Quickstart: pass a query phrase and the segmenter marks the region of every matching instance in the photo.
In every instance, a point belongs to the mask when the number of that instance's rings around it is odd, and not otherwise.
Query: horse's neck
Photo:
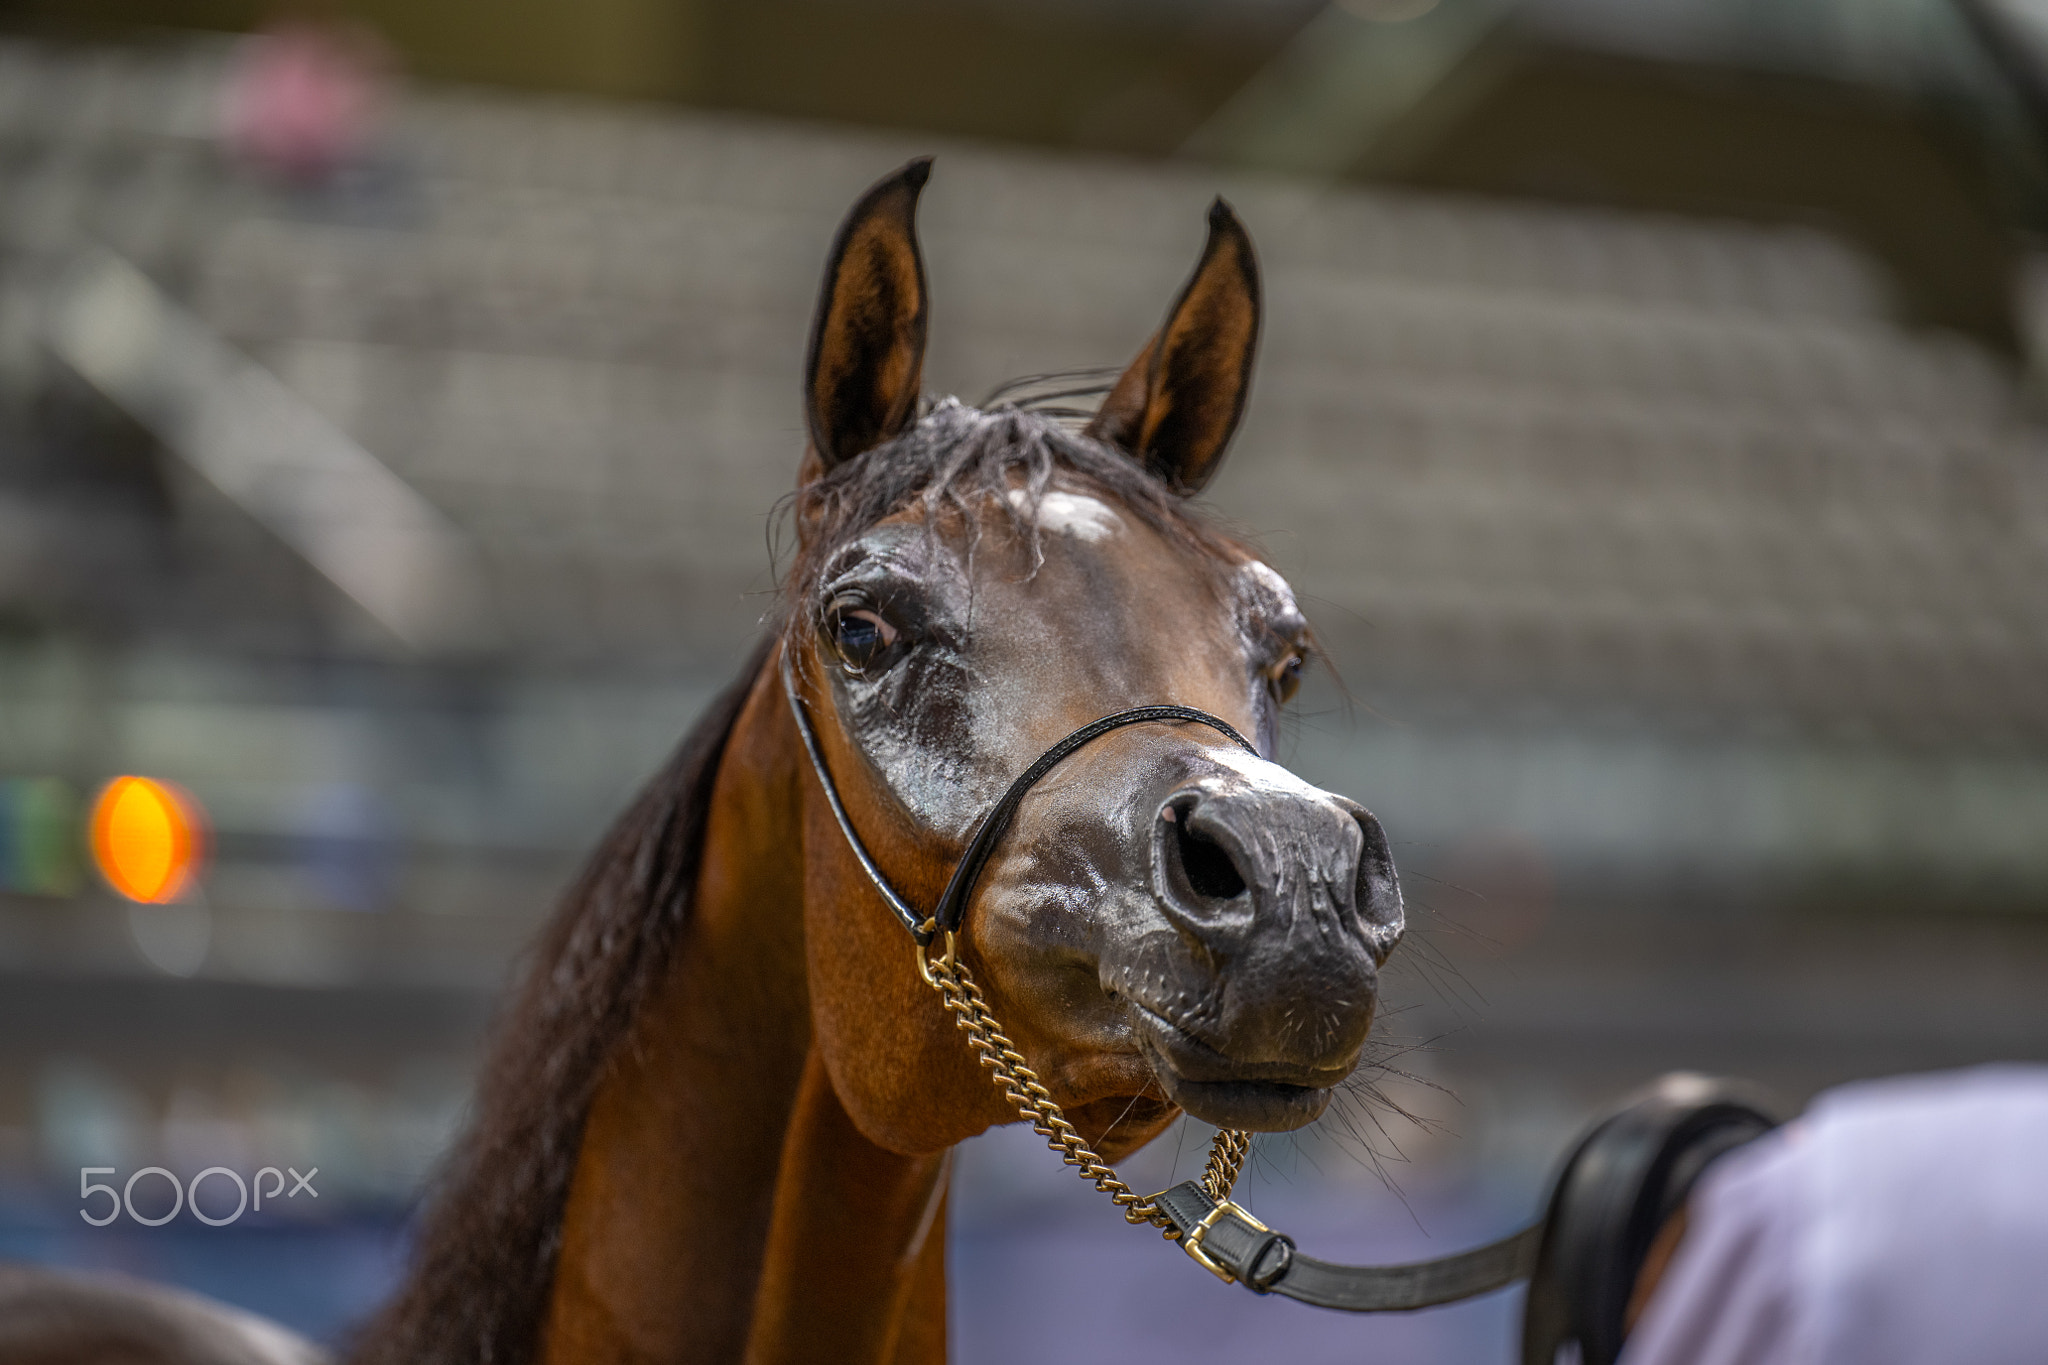
[[[714,793],[695,908],[665,981],[645,1007],[591,1105],[563,1222],[561,1247],[541,1355],[553,1365],[617,1361],[939,1361],[945,1353],[943,1234],[944,1158],[904,1158],[877,1148],[854,1129],[812,1048],[804,963],[798,742],[770,668],[757,681],[727,745]]]

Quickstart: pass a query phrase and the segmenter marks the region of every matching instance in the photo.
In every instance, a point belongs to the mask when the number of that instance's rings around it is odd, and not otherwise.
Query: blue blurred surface
[[[0,1260],[19,1260],[83,1270],[112,1272],[185,1288],[243,1307],[332,1346],[393,1287],[403,1264],[404,1222],[398,1211],[354,1209],[317,1219],[245,1217],[229,1227],[209,1228],[185,1212],[160,1228],[137,1227],[125,1219],[99,1229],[79,1220],[75,1199],[66,1204],[59,1191],[11,1189],[0,1195]]]

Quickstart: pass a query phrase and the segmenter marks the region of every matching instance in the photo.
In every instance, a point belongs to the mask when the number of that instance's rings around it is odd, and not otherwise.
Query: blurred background
[[[769,516],[801,453],[797,374],[825,244],[859,189],[913,153],[940,156],[921,216],[934,297],[929,385],[972,399],[1016,374],[1125,361],[1154,326],[1199,249],[1208,198],[1225,192],[1253,231],[1268,281],[1268,328],[1248,419],[1209,503],[1262,541],[1302,594],[1342,682],[1313,682],[1282,757],[1380,814],[1402,860],[1414,929],[1388,985],[1391,1068],[1358,1094],[1312,1131],[1260,1143],[1248,1202],[1326,1257],[1441,1255],[1525,1220],[1568,1141],[1605,1103],[1674,1066],[1752,1076],[1789,1112],[1829,1083],[2048,1049],[2048,3],[2009,0],[363,0],[277,10],[245,0],[0,0],[0,1256],[115,1269],[195,1286],[332,1341],[391,1286],[413,1197],[459,1120],[482,1037],[518,956],[583,852],[738,664],[770,600]],[[1003,1131],[963,1150],[953,1217],[955,1354],[966,1363],[1141,1358],[1507,1362],[1517,1298],[1360,1321],[1228,1290],[1118,1219],[1023,1133]],[[80,1221],[79,1169],[312,1168],[315,1188],[227,1225]],[[1194,1173],[1206,1135],[1185,1127],[1131,1163],[1143,1189]],[[124,773],[162,782],[143,806],[100,797]],[[131,1199],[154,1218],[169,1192],[145,1179]]]

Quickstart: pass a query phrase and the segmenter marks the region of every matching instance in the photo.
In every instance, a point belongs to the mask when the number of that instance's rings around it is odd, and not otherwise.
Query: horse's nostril
[[[1377,951],[1389,952],[1405,930],[1405,914],[1398,878],[1385,832],[1376,818],[1355,803],[1346,801],[1344,805],[1358,825],[1363,837],[1356,887],[1356,899],[1360,914],[1384,946]]]
[[[1190,889],[1204,899],[1227,900],[1245,893],[1247,885],[1230,855],[1223,847],[1198,833],[1188,830],[1185,814],[1172,823],[1175,847]]]

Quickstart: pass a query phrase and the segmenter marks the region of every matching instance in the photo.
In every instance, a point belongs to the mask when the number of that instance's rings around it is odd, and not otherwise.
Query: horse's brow
[[[886,534],[892,528],[873,528],[831,554],[816,580],[820,588],[825,589],[848,582],[889,581],[908,586],[930,583],[943,564],[930,562],[928,544],[922,534]]]
[[[1240,592],[1249,608],[1242,623],[1250,638],[1262,633],[1298,634],[1308,628],[1309,623],[1285,577],[1263,561],[1253,557],[1242,564],[1236,577]]]

